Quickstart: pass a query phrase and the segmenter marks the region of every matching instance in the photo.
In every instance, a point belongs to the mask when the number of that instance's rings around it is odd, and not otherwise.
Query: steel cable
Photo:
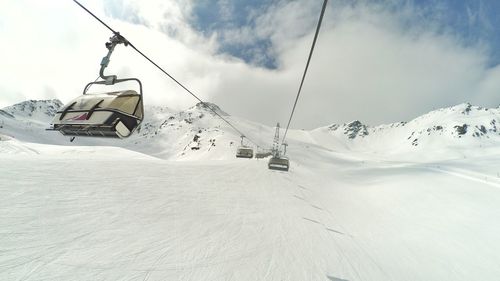
[[[324,1],[319,19],[314,37],[306,65],[301,81],[293,106],[284,135],[282,139],[282,144],[284,143],[286,138],[289,127],[295,111],[298,100],[300,96],[301,92],[305,79],[311,59],[315,46],[319,33],[321,25],[326,8],[328,0],[324,0]]]

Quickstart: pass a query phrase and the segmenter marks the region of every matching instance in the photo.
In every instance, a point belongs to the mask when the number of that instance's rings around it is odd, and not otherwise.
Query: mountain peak
[[[349,123],[345,124],[344,125],[344,134],[348,136],[350,138],[348,139],[353,139],[359,136],[363,137],[368,135],[369,134],[367,128],[367,126],[362,123],[358,120],[355,120]]]
[[[63,105],[61,101],[57,99],[52,99],[50,100],[29,100],[25,101],[3,108],[3,111],[15,117],[16,118],[20,117],[22,118],[38,116],[44,119],[51,118],[55,115],[58,109]]]
[[[189,109],[188,110],[196,109],[208,112],[212,114],[214,114],[214,111],[218,113],[219,115],[224,116],[228,116],[230,115],[223,111],[222,111],[219,106],[214,103],[207,102],[201,103],[203,102],[199,102],[193,107],[192,107]]]
[[[368,128],[367,126],[358,120],[355,120],[348,123],[344,123],[343,125],[335,124],[330,125],[328,128],[331,131],[335,131],[339,129],[343,129],[343,134],[347,136],[350,139],[354,139],[357,137],[363,137],[369,135]]]

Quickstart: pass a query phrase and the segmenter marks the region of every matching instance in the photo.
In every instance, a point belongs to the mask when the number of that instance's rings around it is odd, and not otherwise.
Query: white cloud
[[[401,21],[413,16],[418,17],[420,12],[411,7],[395,12],[382,6],[363,4],[337,7],[333,1],[329,7],[292,127],[312,127],[357,119],[373,124],[409,119],[434,108],[469,101],[486,106],[495,106],[499,104],[500,69],[487,67],[488,53],[484,46],[462,46],[459,38],[444,32],[437,32],[432,23],[401,26]],[[192,29],[190,24],[193,1],[146,0],[104,1],[82,1],[173,75],[204,99],[218,103],[229,113],[272,125],[277,121],[284,123],[287,119],[307,57],[320,7],[317,1],[304,0],[279,2],[260,14],[256,13],[256,24],[253,28],[244,27],[245,32],[232,31],[235,39],[270,38],[280,67],[276,70],[269,70],[246,64],[241,60],[216,53],[219,46],[215,35],[207,37]],[[97,77],[100,60],[106,53],[104,43],[112,34],[70,1],[7,0],[0,2],[0,36],[2,40],[0,78],[0,107],[26,99],[39,99],[55,96],[66,102],[80,93],[84,85]],[[109,71],[124,75],[138,76],[143,81],[147,104],[161,104],[180,109],[195,104],[195,100],[129,48],[118,46],[112,58]]]
[[[459,38],[437,25],[442,17],[441,12],[432,15],[428,22],[408,28],[407,24],[421,20],[424,12],[411,6],[404,7],[396,14],[380,5],[366,5],[345,7],[337,11],[329,10],[330,14],[325,20],[305,84],[294,121],[294,127],[312,127],[333,122],[345,122],[355,119],[374,124],[407,120],[433,109],[468,101],[488,106],[496,106],[500,99],[494,93],[500,89],[499,73],[487,68],[488,52],[485,46],[464,46]],[[310,6],[307,13],[297,8],[309,5],[311,1],[296,1],[282,4],[261,17],[257,26],[266,26],[270,28],[255,31],[257,36],[269,36],[279,57],[280,70],[271,74],[272,79],[262,79],[246,92],[252,98],[245,103],[252,102],[268,113],[260,121],[273,118],[286,122],[286,114],[290,111],[312,40],[312,32],[318,16],[310,11],[317,10]],[[241,85],[245,81],[238,81],[234,83]],[[272,94],[258,94],[264,92]]]

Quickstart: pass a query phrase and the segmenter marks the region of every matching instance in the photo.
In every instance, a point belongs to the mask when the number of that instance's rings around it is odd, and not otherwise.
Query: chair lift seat
[[[238,147],[236,155],[237,158],[253,158],[253,149],[249,147],[243,146],[239,146],[241,147]]]
[[[53,130],[60,131],[63,135],[74,136],[93,136],[119,138],[125,138],[131,135],[135,129],[139,126],[143,119],[143,105],[142,96],[133,90],[127,90],[97,94],[84,94],[75,99],[63,107],[56,114],[52,122]]]
[[[278,157],[274,156],[269,160],[268,164],[268,168],[274,170],[288,171],[289,169],[289,159],[284,157]]]

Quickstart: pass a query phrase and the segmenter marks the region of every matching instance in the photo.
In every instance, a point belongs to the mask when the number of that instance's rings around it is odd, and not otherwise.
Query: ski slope
[[[293,156],[289,173],[267,170],[266,160],[169,161],[117,147],[89,147],[36,144],[3,138],[0,153],[0,280],[336,280],[497,280],[500,275],[500,181],[497,174],[500,153],[471,159],[460,159],[422,163],[382,160],[338,152],[316,145],[301,146],[303,132],[294,132],[289,154]]]
[[[44,131],[61,102],[52,101],[28,101],[0,110],[0,280],[316,280],[497,280],[500,275],[500,157],[500,108],[486,109],[465,104],[430,112],[411,121],[371,127],[357,121],[310,130],[290,130],[288,139],[291,167],[288,173],[267,170],[267,159],[235,159],[234,154],[240,138],[229,127],[200,105],[178,112],[162,107],[149,107],[147,118],[137,133],[125,140],[110,140],[78,138],[73,142],[57,133]],[[216,107],[220,113],[237,125],[265,150],[273,136],[273,128],[231,116]]]

